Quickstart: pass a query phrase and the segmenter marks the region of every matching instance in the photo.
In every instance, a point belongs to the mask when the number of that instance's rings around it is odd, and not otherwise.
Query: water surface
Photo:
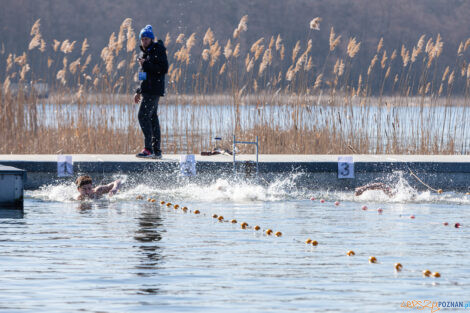
[[[68,200],[75,192],[73,185],[46,186],[38,190],[28,192],[23,214],[12,214],[2,209],[0,216],[1,283],[0,290],[0,311],[5,312],[222,312],[396,312],[409,309],[399,307],[404,300],[469,301],[470,277],[470,235],[466,224],[470,208],[470,196],[451,192],[440,195],[414,191],[404,184],[395,198],[389,199],[376,190],[355,198],[350,192],[331,192],[292,188],[292,178],[273,182],[269,185],[259,185],[220,179],[203,187],[193,184],[163,187],[151,184],[134,186],[128,184],[116,197],[81,203]],[[158,204],[161,200],[189,207],[188,212]],[[441,273],[442,278],[424,278],[421,273],[425,269]],[[263,231],[267,229],[283,232],[281,237],[267,236]],[[227,222],[235,218],[238,223],[220,222],[212,218],[213,214],[222,215]],[[303,242],[309,237],[320,243],[316,248]],[[398,273],[393,269],[395,261],[403,264],[404,270]],[[376,256],[378,264],[368,263],[369,256]],[[247,222],[250,226],[245,230],[241,229],[240,222]],[[356,256],[346,256],[347,250],[355,250]],[[253,225],[260,225],[261,231],[252,230]],[[148,202],[148,197],[158,199],[156,203]],[[452,226],[458,222],[462,224],[461,229]],[[367,205],[369,210],[361,210],[362,205]],[[382,215],[376,211],[379,207],[383,209]],[[200,215],[193,214],[196,209],[201,211]]]

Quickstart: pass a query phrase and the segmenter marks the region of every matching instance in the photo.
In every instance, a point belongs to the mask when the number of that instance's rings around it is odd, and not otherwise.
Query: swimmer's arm
[[[97,186],[94,191],[97,196],[100,196],[107,193],[114,194],[115,194],[120,186],[121,183],[120,180],[117,180],[109,184]]]
[[[114,195],[115,194],[116,194],[119,189],[121,185],[121,180],[117,179],[119,180],[117,180],[112,183],[113,185],[112,189],[109,192],[110,196]]]
[[[383,183],[372,183],[355,189],[355,196],[359,196],[363,193],[368,190],[381,190],[388,195],[391,196],[392,192],[390,187]]]

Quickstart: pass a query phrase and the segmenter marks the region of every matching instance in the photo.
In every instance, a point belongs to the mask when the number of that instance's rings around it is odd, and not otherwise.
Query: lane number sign
[[[57,160],[57,169],[58,177],[68,177],[73,175],[73,165],[72,156],[60,155],[58,155]]]
[[[196,176],[196,164],[195,155],[183,155],[181,156],[180,157],[180,174],[183,176]]]
[[[355,178],[354,173],[354,166],[353,157],[351,156],[339,156],[338,159],[338,179],[353,179]]]

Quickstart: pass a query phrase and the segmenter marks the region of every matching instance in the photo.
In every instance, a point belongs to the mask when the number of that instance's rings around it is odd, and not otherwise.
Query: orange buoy
[[[395,263],[394,265],[394,269],[397,271],[401,271],[403,267],[401,263]]]
[[[165,201],[161,201],[160,204],[163,205],[165,204]]]
[[[174,204],[174,209],[178,209],[179,207],[179,205],[177,203],[175,206]]]
[[[438,272],[433,272],[432,275],[433,277],[437,278],[441,277],[440,273]]]
[[[186,206],[182,208],[182,209],[185,213],[188,209]]]
[[[282,232],[279,231],[275,233],[276,238],[277,237],[281,237],[282,236]]]
[[[219,221],[223,221],[224,219],[224,217],[223,216],[219,216],[218,219]]]
[[[200,214],[200,211],[199,210],[195,210],[194,213],[195,214]]]
[[[260,230],[260,226],[256,225],[255,227],[254,225],[254,229],[257,231]]]
[[[307,244],[311,244],[312,240],[309,238],[304,242]]]
[[[356,253],[352,250],[350,250],[347,252],[347,256],[354,256],[355,254]]]
[[[243,229],[247,229],[246,228],[248,225],[248,223],[244,222],[241,223],[241,228]]]
[[[428,277],[432,274],[431,273],[429,270],[425,270],[422,272],[423,276]]]
[[[267,229],[266,232],[267,235],[271,235],[273,231],[271,229]]]
[[[317,246],[318,244],[319,243],[315,240],[314,240],[310,243],[314,246]]]
[[[376,257],[372,256],[370,257],[369,258],[369,262],[372,263],[377,263],[377,261]]]
[[[214,218],[218,218],[218,215],[217,214],[213,214],[212,217]]]
[[[232,223],[234,224],[238,222],[237,221],[236,219],[232,219],[231,222]]]

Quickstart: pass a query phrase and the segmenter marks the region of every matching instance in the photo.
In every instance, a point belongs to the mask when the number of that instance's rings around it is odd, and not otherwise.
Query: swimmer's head
[[[77,189],[79,192],[81,196],[85,196],[85,197],[89,196],[93,194],[93,190],[92,181],[91,177],[87,175],[83,175],[79,177],[78,177],[76,181]]]

